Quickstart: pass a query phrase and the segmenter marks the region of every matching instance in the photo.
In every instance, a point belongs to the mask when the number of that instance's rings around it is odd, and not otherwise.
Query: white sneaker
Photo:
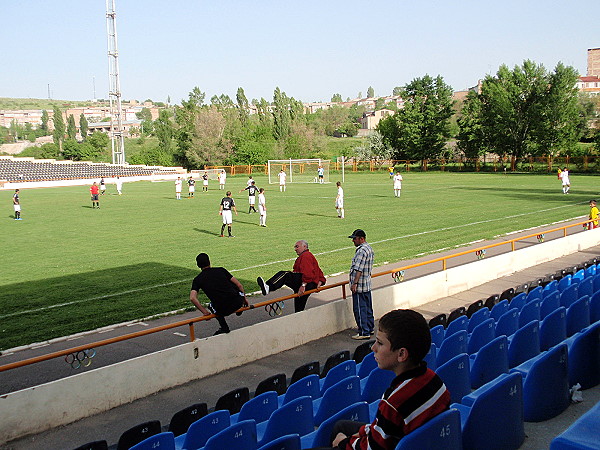
[[[258,284],[261,289],[263,295],[266,296],[269,292],[269,286],[265,283],[263,278],[258,276],[257,281]]]

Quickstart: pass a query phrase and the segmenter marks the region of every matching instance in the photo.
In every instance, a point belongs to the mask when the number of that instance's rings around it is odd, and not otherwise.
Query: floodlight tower
[[[112,164],[125,164],[125,158],[123,128],[122,109],[119,72],[116,19],[115,0],[106,0],[107,33],[108,39],[109,81],[109,93],[110,115],[112,158]]]

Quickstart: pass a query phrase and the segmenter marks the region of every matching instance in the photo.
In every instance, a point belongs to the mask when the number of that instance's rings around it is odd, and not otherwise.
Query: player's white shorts
[[[177,187],[176,189],[176,193],[181,193],[182,191],[181,187]]]
[[[344,202],[343,198],[341,199],[336,199],[336,200],[335,204],[336,208],[340,209],[344,208]]]
[[[225,180],[223,179],[222,178],[219,182],[220,185],[225,185]]]
[[[255,204],[256,197],[254,196],[250,196],[248,197],[249,199],[249,205],[254,206]]]
[[[203,186],[208,186],[208,180],[203,180]]]
[[[286,182],[284,181],[280,181],[280,186],[285,186],[286,184]]]
[[[21,210],[21,206],[18,204],[14,204],[13,207],[14,207],[14,211],[16,212],[20,212]]]
[[[569,178],[564,178],[562,181],[562,185],[564,186],[566,185],[570,185],[570,181]]]
[[[266,215],[266,210],[263,206],[259,205],[258,208],[259,215],[264,216],[262,215]]]
[[[190,193],[194,193],[195,191],[195,187],[196,186],[193,185],[189,186],[189,191]]]
[[[394,183],[394,185],[393,189],[396,190],[400,190],[401,188],[401,183]]]
[[[105,191],[106,189],[106,185],[100,185],[100,189],[101,191]]]
[[[222,213],[223,224],[232,224],[232,211],[230,210],[223,210]]]

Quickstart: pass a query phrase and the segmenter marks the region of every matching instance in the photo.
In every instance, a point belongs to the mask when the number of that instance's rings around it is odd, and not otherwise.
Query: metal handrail
[[[111,344],[187,325],[190,330],[190,342],[195,342],[194,324],[214,318],[215,314],[211,314],[184,320],[148,329],[71,348],[15,362],[0,366],[0,372],[6,371],[78,352]],[[442,270],[447,270],[447,261],[462,256],[480,251],[505,245],[511,245],[511,251],[515,251],[515,243],[533,237],[539,236],[541,233],[534,233],[503,242],[491,244],[418,263],[408,265],[393,269],[372,274],[373,278],[393,274],[398,272],[431,264],[442,261]],[[300,296],[296,293],[257,303],[249,306],[240,308],[238,312],[254,309]],[[306,291],[302,295],[306,295],[338,287],[342,287],[342,298],[346,300],[346,286],[350,281],[343,281]],[[588,224],[593,220],[584,221],[544,231],[544,233],[563,231],[563,237],[567,236],[567,229]]]

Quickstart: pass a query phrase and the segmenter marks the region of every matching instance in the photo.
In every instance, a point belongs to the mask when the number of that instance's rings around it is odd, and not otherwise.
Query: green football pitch
[[[107,194],[101,197],[101,209],[92,209],[87,186],[21,190],[22,221],[13,220],[11,191],[0,191],[0,204],[6,205],[0,221],[1,262],[0,281],[0,350],[122,322],[190,308],[189,293],[191,281],[196,274],[195,257],[200,252],[209,253],[213,266],[223,266],[243,283],[247,292],[257,291],[256,276],[269,276],[276,271],[291,268],[295,257],[293,246],[296,240],[306,239],[326,275],[347,271],[354,249],[347,236],[356,228],[363,228],[376,254],[376,265],[396,261],[524,229],[587,215],[587,202],[598,195],[597,177],[573,175],[571,193],[565,196],[555,175],[435,173],[405,173],[401,199],[393,196],[392,183],[387,174],[346,173],[344,183],[346,219],[337,218],[334,201],[337,192],[335,184],[290,184],[283,194],[262,175],[255,176],[258,185],[266,188],[268,216],[266,229],[258,226],[258,214],[248,214],[247,193],[237,193],[246,186],[247,176],[227,177],[227,188],[233,192],[239,214],[234,216],[233,231],[235,238],[220,238],[221,218],[217,212],[224,193],[213,180],[207,192],[201,192],[201,183],[197,183],[195,199],[188,199],[185,186],[182,201],[175,200],[174,181],[125,183],[122,196],[116,195],[114,185],[108,185]],[[341,174],[332,174],[332,181],[341,180]]]

